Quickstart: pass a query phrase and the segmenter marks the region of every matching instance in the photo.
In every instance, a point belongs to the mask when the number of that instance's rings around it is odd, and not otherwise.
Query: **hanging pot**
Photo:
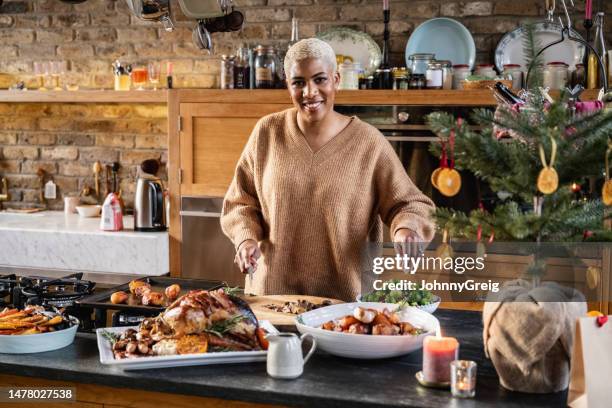
[[[139,18],[146,21],[153,21],[162,23],[166,31],[172,31],[174,28],[174,23],[171,16],[170,0],[125,0],[134,15]]]
[[[207,51],[210,53],[213,53],[213,45],[210,33],[207,29],[203,20],[199,20],[197,25],[194,28],[192,34],[192,39],[194,43],[199,49]]]

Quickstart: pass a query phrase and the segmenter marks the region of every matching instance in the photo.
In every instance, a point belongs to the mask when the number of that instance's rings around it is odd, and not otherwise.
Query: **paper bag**
[[[570,381],[568,397],[568,405],[573,408],[597,408],[610,407],[612,398],[611,393],[612,369],[612,316],[609,316],[609,321],[599,327],[594,317],[586,317],[578,319],[576,323],[575,341],[571,361]]]

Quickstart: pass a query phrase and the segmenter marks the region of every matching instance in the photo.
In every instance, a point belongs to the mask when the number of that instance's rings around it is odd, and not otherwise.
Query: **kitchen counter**
[[[101,231],[99,228],[100,218],[83,218],[76,214],[67,215],[58,211],[47,211],[33,214],[0,213],[0,240],[3,244],[0,253],[0,267],[46,269],[94,273],[142,275],[163,275],[169,272],[169,248],[167,232],[137,232],[133,230],[133,216],[124,216],[124,230],[116,232]]]
[[[161,393],[178,394],[292,406],[315,407],[506,407],[557,407],[566,405],[566,392],[542,395],[510,392],[499,386],[497,375],[490,362],[485,359],[482,344],[482,318],[479,312],[441,310],[436,313],[445,335],[456,337],[460,343],[460,358],[474,360],[478,362],[478,377],[476,399],[453,399],[448,391],[423,388],[416,383],[415,374],[421,368],[422,356],[420,351],[400,358],[374,361],[351,360],[332,356],[322,351],[317,351],[307,365],[303,376],[294,381],[276,380],[267,376],[264,363],[173,368],[126,372],[101,365],[94,335],[79,333],[73,344],[59,351],[26,355],[14,355],[0,354],[0,373],[16,376],[38,377],[43,379],[94,384],[113,387],[125,387],[138,390],[154,390]],[[36,384],[36,379],[32,379],[30,384]]]

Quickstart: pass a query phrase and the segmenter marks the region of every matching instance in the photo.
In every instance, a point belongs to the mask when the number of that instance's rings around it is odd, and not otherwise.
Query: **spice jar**
[[[408,72],[406,68],[402,67],[403,68],[393,68],[393,90],[404,90],[408,89],[409,82],[408,77]]]
[[[543,74],[543,83],[544,87],[547,87],[552,90],[560,90],[566,87],[569,79],[569,74],[568,65],[563,62],[551,62],[546,65]]]
[[[502,66],[504,67],[502,74],[503,78],[512,81],[512,89],[522,89],[523,85],[522,84],[522,72],[520,64],[506,64]]]
[[[443,60],[441,61],[437,61],[441,64],[442,70],[442,89],[448,90],[452,89],[453,79],[453,73],[452,62],[447,60]]]
[[[469,65],[463,64],[453,65],[453,89],[463,89],[463,81],[472,74]]]
[[[221,89],[234,89],[234,70],[235,56],[223,55],[221,57],[221,86],[220,84]]]
[[[267,89],[274,88],[277,68],[277,62],[276,53],[274,47],[261,45],[256,48],[255,67],[255,88],[262,89]]]
[[[484,77],[491,79],[495,79],[497,76],[497,74],[492,64],[481,64],[477,66],[475,73],[476,75]]]
[[[409,89],[424,89],[426,85],[426,82],[425,75],[419,74],[412,74],[410,77],[409,85]]]
[[[426,79],[426,89],[442,89],[443,83],[443,64],[439,61],[431,61],[428,65],[428,67],[425,75]]]
[[[114,82],[114,90],[119,91],[129,91],[131,86],[131,79],[130,75],[131,71],[131,65],[122,66],[120,61],[116,60],[113,64]]]

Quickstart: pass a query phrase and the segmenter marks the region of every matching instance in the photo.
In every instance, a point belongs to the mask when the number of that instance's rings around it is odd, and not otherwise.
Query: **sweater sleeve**
[[[435,224],[432,218],[432,213],[435,208],[434,203],[416,187],[406,172],[402,164],[390,144],[381,137],[382,150],[378,157],[374,178],[378,197],[379,213],[384,223],[389,226],[392,240],[399,229],[405,228],[415,231],[423,241],[428,242],[433,239],[435,232]]]
[[[259,121],[253,130],[237,164],[234,176],[223,201],[222,215],[220,220],[222,229],[225,234],[232,242],[237,249],[242,242],[248,239],[259,241],[263,238],[261,207],[255,186],[255,169],[257,142],[261,128],[261,121]]]

